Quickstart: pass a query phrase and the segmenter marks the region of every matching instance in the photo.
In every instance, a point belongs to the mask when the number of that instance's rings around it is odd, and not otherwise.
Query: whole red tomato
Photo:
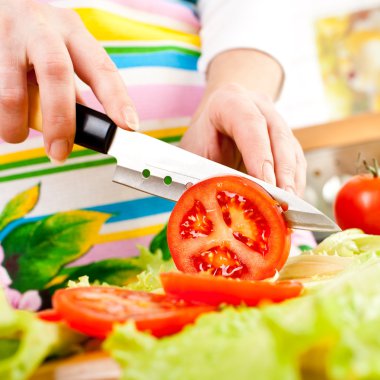
[[[345,183],[339,191],[335,200],[334,207],[335,218],[337,223],[342,229],[355,228],[360,228],[366,233],[380,235],[380,178],[375,174],[363,174],[352,177],[349,181]]]

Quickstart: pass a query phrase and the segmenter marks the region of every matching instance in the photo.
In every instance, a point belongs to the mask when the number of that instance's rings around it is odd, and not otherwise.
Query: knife
[[[334,222],[316,208],[300,198],[284,190],[241,172],[202,157],[170,144],[151,137],[139,132],[127,131],[117,127],[106,115],[77,103],[76,108],[76,129],[75,144],[115,157],[117,164],[113,179],[114,182],[154,195],[171,200],[177,201],[184,191],[193,184],[210,177],[225,175],[232,175],[243,176],[260,185],[275,199],[281,204],[288,204],[288,209],[284,214],[288,227],[293,228],[316,231],[339,231],[340,229]],[[29,127],[41,131],[41,116],[38,105],[38,99],[36,95],[32,96],[29,88],[30,109],[29,114]]]

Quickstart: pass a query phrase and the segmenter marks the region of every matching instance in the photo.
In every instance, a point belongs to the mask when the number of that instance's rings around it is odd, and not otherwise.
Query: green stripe
[[[180,141],[180,140],[182,137],[182,135],[177,135],[179,136],[172,136],[168,137],[160,138],[160,140],[168,143],[172,143]]]
[[[12,169],[22,167],[34,165],[39,164],[45,164],[50,162],[49,158],[45,156],[41,157],[37,157],[8,163],[0,165],[0,171]],[[74,158],[87,156],[91,155],[98,154],[98,152],[91,150],[87,149],[85,150],[75,151],[73,152],[69,155],[69,159]]]
[[[123,54],[128,53],[126,54],[141,53],[147,53],[167,51],[175,51],[187,54],[198,57],[200,56],[200,52],[186,48],[175,46],[158,46],[140,47],[142,46],[123,47],[110,46],[104,48],[108,54]]]
[[[68,165],[60,166],[56,166],[51,168],[28,172],[11,175],[2,177],[0,177],[0,183],[10,181],[28,178],[53,174],[63,172],[74,170],[106,165],[115,164],[116,160],[113,158],[108,158],[99,160],[87,162]]]
[[[21,173],[0,177],[0,183],[5,182],[22,179],[53,174],[80,169],[111,164],[115,164],[117,162],[113,157],[104,159],[74,164],[67,164],[63,166],[55,166],[50,168]],[[36,157],[36,158],[14,162],[0,165],[0,170],[12,169],[24,166],[28,166],[36,164],[41,164],[50,163],[50,160],[46,157]],[[75,151],[70,154],[69,158],[83,157],[98,154],[97,152],[87,149],[85,150]],[[179,142],[183,135],[180,135],[167,137],[161,138],[159,139],[163,141],[169,143]]]

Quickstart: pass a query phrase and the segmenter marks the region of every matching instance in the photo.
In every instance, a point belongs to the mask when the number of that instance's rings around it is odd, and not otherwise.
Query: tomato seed
[[[240,278],[244,271],[245,267],[238,259],[237,255],[230,251],[225,247],[218,246],[211,249],[202,253],[194,259],[194,264],[197,270],[201,272],[207,272],[215,276],[219,276],[236,278]]]
[[[232,234],[235,238],[254,250],[264,255],[267,253],[269,248],[268,243],[270,232],[270,230],[267,222],[252,202],[240,195],[225,191],[221,191],[217,193],[217,200],[222,212],[223,217],[225,224],[233,230]],[[251,223],[245,223],[243,222],[248,219]],[[241,226],[245,226],[243,231]]]
[[[180,234],[182,238],[195,238],[208,236],[213,230],[213,225],[211,221],[206,214],[206,209],[200,201],[196,200],[193,206],[185,215],[180,225]]]

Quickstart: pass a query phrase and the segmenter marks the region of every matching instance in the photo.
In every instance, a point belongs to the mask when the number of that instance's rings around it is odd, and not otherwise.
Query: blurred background
[[[283,8],[292,22],[287,27],[283,26],[285,35],[293,44],[285,44],[280,52],[280,58],[284,66],[286,78],[282,94],[278,104],[278,108],[291,126],[305,151],[308,164],[306,199],[333,218],[333,203],[337,192],[343,183],[354,174],[363,171],[363,165],[359,164],[364,159],[370,162],[375,158],[380,160],[380,1],[375,0],[316,2],[294,0],[291,10]]]

